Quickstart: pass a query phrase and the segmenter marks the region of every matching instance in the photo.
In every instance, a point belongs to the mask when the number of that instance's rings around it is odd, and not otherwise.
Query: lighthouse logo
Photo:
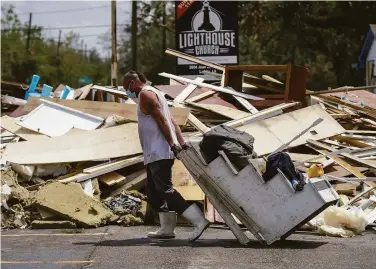
[[[238,64],[238,5],[236,1],[214,1],[184,0],[176,2],[175,10],[176,22],[176,42],[177,50],[187,54],[219,64]],[[178,73],[187,75],[190,74],[197,74],[198,71],[205,70],[207,67],[195,64],[186,60],[178,58]]]
[[[202,9],[195,14],[192,20],[192,29],[196,32],[204,31],[209,32],[216,31],[220,31],[222,27],[222,20],[220,14],[219,16],[219,11],[214,8],[210,7],[210,5],[209,1],[205,0],[203,3]]]

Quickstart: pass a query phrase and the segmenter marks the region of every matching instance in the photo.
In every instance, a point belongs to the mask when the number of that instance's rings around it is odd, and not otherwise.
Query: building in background
[[[376,85],[376,24],[371,24],[366,37],[362,48],[361,53],[358,59],[358,67],[364,70],[365,70],[365,79],[366,85]],[[373,93],[376,93],[375,89]]]

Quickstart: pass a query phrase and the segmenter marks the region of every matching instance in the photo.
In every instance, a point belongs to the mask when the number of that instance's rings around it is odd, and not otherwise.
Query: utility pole
[[[84,56],[84,41],[82,38],[81,43],[81,54],[83,58]]]
[[[30,47],[31,31],[32,21],[32,13],[29,13],[29,23],[28,28],[27,37],[26,52],[28,52]]]
[[[162,6],[163,10],[162,17],[162,50],[162,64],[164,63],[165,59],[166,41],[166,8],[166,1],[162,1]]]
[[[85,46],[84,57],[86,61],[87,59],[87,45],[85,42]]]
[[[133,0],[135,1],[132,1],[132,35],[132,68],[133,70],[137,70],[137,0]]]
[[[117,35],[116,22],[117,24],[116,15],[116,0],[112,0],[111,3],[111,8],[112,28],[112,59],[111,72],[112,86],[116,87],[117,88],[118,87],[117,78]]]
[[[61,55],[60,54],[60,52],[61,38],[62,30],[59,30],[59,34],[57,48],[57,56]]]

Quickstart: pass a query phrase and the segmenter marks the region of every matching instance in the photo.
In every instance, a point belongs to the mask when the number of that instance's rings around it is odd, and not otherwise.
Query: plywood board
[[[8,145],[4,153],[3,158],[14,163],[25,164],[58,163],[75,162],[92,160],[113,158],[133,155],[142,153],[141,145],[139,141],[137,124],[133,123],[129,123],[113,127],[91,131],[90,134],[85,133],[51,138],[40,142],[21,142],[10,145]]]
[[[306,128],[313,122],[319,118],[324,119],[321,123],[290,144],[290,147],[298,146],[305,144],[307,139],[318,140],[326,138],[335,135],[343,133],[346,130],[324,110],[322,109],[320,105],[315,105],[278,116],[239,127],[238,129],[247,132],[255,138],[254,144],[254,148],[257,154],[261,156],[272,152],[285,143],[290,141],[293,137]]]
[[[135,104],[108,102],[91,101],[83,100],[73,100],[51,99],[46,99],[52,102],[62,105],[96,116],[106,118],[113,115],[117,115],[133,121],[137,121],[137,105]],[[182,108],[170,108],[170,112],[175,121],[180,125],[185,125],[187,120],[188,116],[190,110],[186,108]],[[39,98],[31,97],[28,102],[24,107],[24,111],[27,113],[31,111],[37,107],[41,103]]]
[[[112,173],[105,174],[101,176],[98,177],[98,180],[108,186],[112,186],[119,183],[123,181],[127,178],[120,174],[115,172],[110,172]]]
[[[18,121],[17,120],[11,117],[7,116],[3,116],[0,123],[1,127],[25,140],[29,140],[31,141],[49,139],[49,137],[42,134],[40,134],[31,130],[24,128],[16,123]]]
[[[187,103],[191,106],[201,108],[211,112],[213,112],[220,115],[228,118],[233,120],[238,119],[240,119],[251,115],[253,114],[249,113],[236,109],[234,109],[220,105],[212,104],[205,104],[191,103]]]

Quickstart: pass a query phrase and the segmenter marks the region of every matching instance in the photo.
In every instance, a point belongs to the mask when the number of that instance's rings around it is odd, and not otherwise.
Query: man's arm
[[[149,91],[143,91],[145,92],[141,92],[140,97],[141,106],[143,113],[146,112],[146,114],[151,115],[155,121],[156,121],[158,126],[162,132],[167,141],[171,148],[174,144],[173,138],[172,136],[167,118],[163,115],[162,109],[157,96],[153,92]]]
[[[183,146],[185,142],[183,137],[182,134],[180,127],[176,123],[172,117],[171,116],[171,120],[175,128],[175,132],[176,132],[177,139],[180,145]]]

